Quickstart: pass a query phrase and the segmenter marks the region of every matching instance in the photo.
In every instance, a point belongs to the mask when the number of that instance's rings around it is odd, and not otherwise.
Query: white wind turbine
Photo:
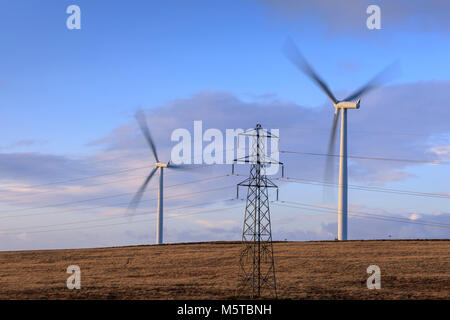
[[[341,117],[340,140],[339,173],[338,228],[338,240],[347,240],[348,193],[347,151],[347,109],[360,109],[360,97],[369,91],[381,85],[380,78],[386,73],[387,69],[383,70],[366,84],[343,100],[337,100],[327,85],[317,74],[301,54],[292,40],[288,39],[285,45],[284,50],[285,55],[291,62],[311,79],[328,97],[333,103],[335,110],[328,147],[326,170],[327,181],[333,174],[333,165],[331,156],[334,150],[337,125],[341,108],[342,110]]]
[[[173,164],[169,161],[166,163],[160,162],[157,154],[155,145],[151,136],[144,113],[142,111],[138,111],[135,116],[142,132],[148,143],[153,154],[155,161],[155,166],[149,174],[142,185],[137,192],[133,198],[130,203],[129,208],[133,213],[138,205],[148,184],[155,173],[159,170],[159,184],[158,197],[157,218],[156,241],[157,244],[163,244],[163,180],[164,169],[181,169],[186,167],[183,165],[177,165]]]

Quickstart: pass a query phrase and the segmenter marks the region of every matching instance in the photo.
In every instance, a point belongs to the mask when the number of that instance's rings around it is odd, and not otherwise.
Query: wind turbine
[[[159,181],[158,198],[157,217],[156,240],[157,244],[163,244],[163,182],[164,180],[163,175],[165,169],[175,169],[186,168],[182,165],[177,165],[173,164],[169,161],[166,163],[160,162],[157,154],[155,144],[151,136],[144,113],[142,111],[138,111],[135,116],[142,132],[149,145],[155,160],[155,167],[151,170],[149,174],[131,201],[128,208],[133,212],[134,212],[138,205],[145,191],[148,184],[156,172],[159,171]]]
[[[327,85],[318,75],[302,55],[292,40],[289,38],[284,47],[284,52],[286,56],[293,64],[310,78],[328,97],[332,102],[335,109],[329,141],[328,147],[326,169],[326,175],[332,175],[332,161],[331,156],[334,150],[337,127],[340,112],[342,109],[341,117],[340,140],[339,173],[338,220],[338,240],[347,240],[348,192],[347,152],[347,109],[360,109],[360,97],[375,88],[381,85],[380,78],[388,70],[386,69],[381,72],[359,89],[342,100],[337,100]]]

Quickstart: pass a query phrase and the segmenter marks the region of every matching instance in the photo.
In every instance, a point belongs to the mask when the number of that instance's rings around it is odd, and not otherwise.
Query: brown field
[[[0,252],[0,299],[225,299],[232,298],[235,292],[238,256],[240,244],[229,242],[207,243],[69,250]],[[274,244],[279,298],[286,299],[450,299],[450,241],[412,241],[349,241],[344,243],[332,242],[282,242]],[[367,275],[366,268],[373,263],[381,268],[381,290],[368,290],[366,286]],[[80,266],[82,290],[68,290],[66,286],[67,275],[66,268],[73,264]]]

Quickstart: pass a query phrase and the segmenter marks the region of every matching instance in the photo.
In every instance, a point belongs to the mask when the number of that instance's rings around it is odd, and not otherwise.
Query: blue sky
[[[59,157],[63,160],[102,156],[109,150],[124,152],[123,146],[98,142],[122,135],[125,142],[141,139],[134,125],[133,113],[140,107],[179,124],[189,125],[189,119],[169,110],[174,105],[183,112],[183,99],[193,105],[201,92],[228,93],[242,104],[265,103],[275,108],[280,104],[319,112],[329,105],[325,96],[282,55],[281,48],[288,35],[294,39],[310,62],[328,83],[337,96],[343,96],[361,85],[386,66],[397,60],[402,69],[390,83],[384,100],[381,89],[367,98],[368,106],[381,104],[407,111],[410,103],[421,103],[424,112],[417,108],[402,121],[402,115],[369,129],[370,133],[361,133],[370,119],[366,119],[368,112],[353,116],[355,126],[350,126],[349,152],[372,156],[400,158],[427,158],[432,147],[444,150],[449,144],[450,122],[442,118],[449,114],[441,104],[448,97],[433,87],[450,88],[450,52],[449,25],[441,14],[450,6],[436,1],[429,2],[430,9],[425,12],[426,1],[399,1],[399,6],[376,0],[382,11],[382,30],[369,31],[366,27],[365,1],[328,2],[323,0],[314,5],[303,5],[304,1],[79,1],[0,1],[0,37],[2,44],[0,55],[0,107],[2,111],[0,151],[7,160],[12,153],[16,157],[28,157],[30,152],[45,157]],[[369,184],[381,184],[386,187],[427,192],[448,192],[448,166],[366,167],[360,162],[358,170],[369,170],[365,180],[355,174],[354,181]],[[448,199],[430,199],[412,198],[406,206],[404,197],[378,196],[357,194],[355,203],[378,207],[396,214],[408,214],[417,210],[427,214],[450,211]],[[100,167],[76,164],[61,168],[39,175],[39,162],[24,160],[24,167],[14,166],[19,174],[8,174],[6,183],[33,184],[95,173]],[[75,3],[81,7],[82,30],[66,29],[66,7]],[[10,238],[10,245],[0,249],[29,248],[33,242],[38,247],[58,247],[49,240],[40,236],[24,243]],[[286,194],[305,193],[320,203],[321,189],[289,185],[284,187]],[[311,133],[312,137],[325,135],[331,118],[321,122],[299,123],[299,127],[318,129],[320,134]],[[322,141],[303,146],[290,139],[289,148],[312,152],[323,151]],[[384,180],[379,177],[383,170],[401,171],[405,177]],[[212,105],[202,120],[213,125],[215,112],[223,109]],[[43,204],[60,202],[56,196],[50,199],[36,198],[29,201]],[[285,114],[281,113],[265,121],[271,124],[283,123]],[[92,239],[79,245],[94,246],[109,242]],[[76,234],[63,244],[69,247],[77,247]],[[124,234],[119,243],[134,243],[124,230],[118,230]],[[151,130],[158,131],[167,142],[169,133],[156,126]],[[407,142],[401,134],[423,135]],[[394,140],[381,132],[396,132]],[[439,159],[448,161],[448,152],[440,154]],[[8,227],[21,226],[18,221],[10,221]],[[235,218],[239,227],[242,213],[237,212]],[[395,85],[405,94],[395,96]],[[232,120],[216,126],[234,126]],[[310,223],[319,227],[323,219]],[[139,148],[146,152],[145,146],[138,141]],[[36,220],[44,225],[51,220]],[[108,231],[99,234],[109,239]],[[415,86],[416,91],[408,90],[408,85]],[[421,126],[419,120],[428,122],[427,126]],[[286,131],[285,135],[292,135],[295,131]],[[2,169],[11,172],[10,165]],[[139,186],[139,180],[130,190]],[[297,230],[304,231],[300,223]],[[119,165],[126,168],[127,162]]]
[[[1,36],[5,45],[1,54],[3,93],[7,124],[1,125],[7,138],[3,145],[31,137],[50,142],[45,147],[54,152],[87,152],[83,145],[91,139],[106,134],[119,124],[123,123],[126,115],[138,107],[152,108],[175,98],[181,98],[203,90],[229,91],[238,95],[275,93],[281,98],[312,107],[325,102],[325,97],[300,75],[280,53],[280,48],[287,35],[292,36],[335,91],[352,90],[366,81],[382,68],[396,60],[401,60],[402,73],[396,81],[410,82],[437,79],[449,79],[447,54],[450,49],[450,42],[444,33],[385,29],[365,33],[357,38],[343,34],[323,35],[325,26],[316,22],[311,26],[305,26],[303,17],[293,21],[274,17],[269,13],[273,9],[256,1],[232,2],[210,4],[206,1],[185,2],[181,1],[133,1],[130,5],[120,1],[47,1],[43,3],[24,1],[6,2],[2,3]],[[82,31],[70,31],[65,27],[66,7],[75,3],[82,9]],[[366,15],[363,11],[359,18],[364,28]],[[345,72],[345,65],[353,65],[354,72]]]

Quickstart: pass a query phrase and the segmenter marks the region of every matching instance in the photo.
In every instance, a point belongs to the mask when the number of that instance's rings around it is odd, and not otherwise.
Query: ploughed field
[[[238,269],[238,261],[241,244],[236,242],[216,242],[210,243],[175,244],[169,245],[67,250],[0,252],[0,299],[225,299],[234,298]],[[337,242],[331,241],[309,242],[274,242],[274,251],[278,291],[278,298],[285,299],[450,299],[450,240],[393,241],[359,241]],[[69,275],[66,270],[69,265],[78,265],[81,270],[81,290],[67,290],[66,282]],[[368,276],[367,267],[375,264],[381,268],[381,290],[369,290],[366,283]]]

